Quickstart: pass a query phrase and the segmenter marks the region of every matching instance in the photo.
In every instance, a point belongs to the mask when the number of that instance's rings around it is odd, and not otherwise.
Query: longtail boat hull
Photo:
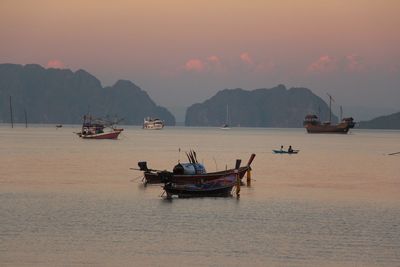
[[[177,184],[169,182],[164,185],[164,189],[167,193],[167,197],[171,197],[175,195],[181,198],[202,197],[226,197],[231,196],[232,189],[236,182],[236,174],[231,174],[226,176],[222,177],[202,183],[190,184]]]
[[[197,183],[213,180],[226,176],[233,174],[235,172],[235,168],[223,171],[210,173],[193,175],[178,175],[174,174],[171,178],[171,182],[178,184]],[[158,184],[163,183],[162,177],[159,172],[145,172],[144,175],[145,179],[145,183],[150,184]],[[250,166],[239,167],[238,172],[240,179],[242,179],[247,171],[251,169]]]
[[[117,139],[122,130],[117,130],[119,131],[115,131],[106,133],[93,134],[87,135],[81,135],[80,137],[84,139]]]

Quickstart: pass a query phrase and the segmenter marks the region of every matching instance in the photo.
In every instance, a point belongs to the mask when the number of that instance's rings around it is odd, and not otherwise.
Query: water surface
[[[118,140],[82,140],[72,133],[79,130],[77,126],[69,126],[58,129],[38,126],[26,129],[20,126],[13,129],[1,125],[0,130],[0,259],[2,266],[189,266],[400,266],[400,194],[399,156],[387,156],[391,152],[400,151],[400,132],[355,130],[350,135],[308,135],[301,129],[265,129],[233,128],[227,132],[212,128],[166,128],[161,131],[145,131],[138,127],[128,127]],[[199,158],[209,171],[233,167],[237,158],[247,161],[251,153],[257,153],[253,166],[251,187],[242,187],[240,200],[233,198],[175,199],[168,201],[160,197],[162,190],[160,186],[143,186],[140,182],[140,172],[129,170],[139,161],[146,160],[150,168],[169,169],[179,160],[185,161],[184,151],[195,149]],[[271,153],[282,145],[301,149],[298,155],[276,155]]]

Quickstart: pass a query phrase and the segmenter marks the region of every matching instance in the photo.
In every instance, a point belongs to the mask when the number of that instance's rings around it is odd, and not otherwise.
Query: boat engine
[[[205,174],[206,172],[205,168],[202,164],[198,163],[178,163],[173,169],[173,173],[177,175],[188,175]]]

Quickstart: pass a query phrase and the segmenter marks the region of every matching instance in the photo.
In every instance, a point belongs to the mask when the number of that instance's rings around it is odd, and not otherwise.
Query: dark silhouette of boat
[[[271,150],[276,154],[295,154],[299,153],[300,150],[286,151],[288,150]]]
[[[354,123],[352,117],[351,119],[350,117],[348,121],[342,120],[340,123],[336,124],[332,124],[330,121],[321,123],[316,115],[311,115],[311,114],[306,116],[303,124],[306,129],[308,133],[330,133],[347,134],[350,128],[353,128],[355,123]]]
[[[318,117],[314,114],[310,114],[306,115],[304,122],[303,120],[303,125],[306,129],[308,133],[326,133],[347,134],[349,130],[349,129],[354,128],[355,124],[353,117],[343,118],[340,123],[336,124],[333,124],[331,120],[332,113],[331,111],[331,107],[332,97],[328,94],[330,100],[329,109],[330,110],[329,117],[329,121],[325,122],[321,122]]]
[[[164,178],[165,183],[163,187],[167,195],[167,198],[170,198],[175,195],[181,198],[198,197],[226,197],[231,196],[232,188],[236,185],[237,179],[236,174],[232,173],[218,178],[197,183],[181,184],[174,183],[169,181],[168,179],[173,177],[169,176]]]
[[[168,178],[168,182],[176,184],[200,184],[209,181],[229,176],[233,174],[237,171],[240,179],[244,177],[245,173],[251,171],[251,164],[254,159],[256,155],[254,154],[251,155],[248,162],[246,166],[239,167],[236,171],[234,168],[220,171],[207,173],[204,166],[197,161],[196,153],[193,151],[187,154],[190,163],[179,163],[175,165],[172,172],[168,171],[162,171],[150,169],[147,166],[147,162],[138,162],[139,169],[136,169],[144,172],[144,180],[145,184],[154,184],[165,183],[166,172],[169,174]]]

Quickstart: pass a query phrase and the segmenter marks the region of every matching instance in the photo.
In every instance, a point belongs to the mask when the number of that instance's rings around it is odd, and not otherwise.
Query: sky
[[[153,0],[57,0],[0,0],[0,63],[24,64],[35,63],[47,68],[68,68],[73,70],[84,69],[98,78],[104,86],[113,85],[118,79],[129,79],[148,93],[157,104],[169,107],[186,107],[206,100],[220,90],[227,88],[242,88],[248,90],[260,88],[271,88],[281,83],[289,87],[307,87],[328,102],[327,92],[334,97],[336,105],[342,105],[353,112],[368,107],[371,111],[400,110],[400,0],[394,0]]]

